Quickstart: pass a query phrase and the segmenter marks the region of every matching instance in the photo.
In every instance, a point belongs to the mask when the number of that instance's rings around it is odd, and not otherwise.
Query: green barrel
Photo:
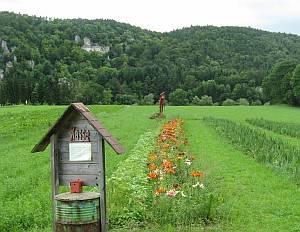
[[[55,202],[56,232],[84,232],[86,231],[91,232],[100,232],[100,197],[99,193],[91,192],[84,192],[82,193],[64,193],[60,194],[55,197]]]

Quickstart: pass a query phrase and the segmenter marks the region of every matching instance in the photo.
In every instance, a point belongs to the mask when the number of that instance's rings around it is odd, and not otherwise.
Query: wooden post
[[[56,230],[55,228],[56,226],[55,213],[56,215],[55,206],[55,195],[58,193],[59,187],[57,168],[57,138],[56,134],[53,134],[50,139],[51,141],[51,171],[52,193],[52,228],[53,232],[57,231]]]
[[[100,160],[100,173],[101,171],[102,175],[100,175],[99,185],[100,191],[100,208],[101,226],[101,232],[106,232],[107,230],[107,225],[106,206],[106,192],[105,167],[105,142],[103,138],[102,137],[101,143],[102,147],[101,145]]]

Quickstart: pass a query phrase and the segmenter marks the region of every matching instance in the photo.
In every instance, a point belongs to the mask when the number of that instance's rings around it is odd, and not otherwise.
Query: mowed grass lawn
[[[170,107],[166,108],[167,119],[176,117],[180,117],[184,120],[191,151],[195,154],[212,181],[214,193],[218,200],[214,208],[215,222],[206,228],[192,228],[193,231],[209,230],[214,231],[300,231],[300,194],[299,187],[282,174],[277,173],[244,154],[236,147],[221,137],[211,128],[206,126],[201,119],[205,116],[211,116],[243,122],[248,118],[258,118],[262,117],[270,120],[300,123],[300,109],[283,106],[239,107]],[[51,210],[50,203],[50,154],[49,149],[42,153],[30,154],[32,147],[55,121],[65,108],[60,106],[17,106],[17,107],[0,107],[0,184],[0,231],[50,231]],[[90,106],[91,110],[95,115],[122,144],[126,149],[126,154],[119,156],[113,153],[107,145],[107,173],[108,177],[126,157],[137,141],[140,135],[149,130],[156,130],[163,122],[149,119],[152,114],[157,111],[157,106]],[[298,140],[280,136],[284,140],[289,141],[299,147]],[[272,136],[279,136],[273,133],[268,132]],[[169,226],[169,231],[173,231]]]

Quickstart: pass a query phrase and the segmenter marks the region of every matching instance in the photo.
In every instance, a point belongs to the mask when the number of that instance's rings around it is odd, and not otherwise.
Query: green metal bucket
[[[86,193],[66,193],[60,194],[55,197],[56,211],[55,209],[56,225],[57,231],[86,231],[82,229],[85,225],[88,227],[95,227],[94,230],[89,229],[88,231],[100,231],[100,214],[100,203],[99,205],[100,199],[98,193],[84,192]],[[58,229],[62,227],[64,229]]]

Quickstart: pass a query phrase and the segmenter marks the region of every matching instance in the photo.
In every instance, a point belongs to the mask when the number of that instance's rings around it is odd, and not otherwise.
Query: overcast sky
[[[101,18],[111,19],[132,24],[147,29],[163,32],[193,25],[238,26],[247,26],[272,31],[300,34],[300,0],[81,0],[0,0],[0,11],[10,11],[32,15],[53,17],[60,18],[86,18],[90,19]]]

